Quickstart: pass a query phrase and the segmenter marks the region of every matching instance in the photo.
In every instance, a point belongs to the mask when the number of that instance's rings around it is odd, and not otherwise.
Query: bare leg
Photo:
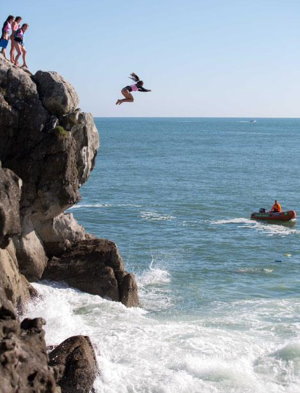
[[[4,58],[7,59],[6,55],[6,51],[4,47],[3,49],[2,47],[1,54],[3,54]]]
[[[22,52],[21,47],[21,45],[20,44],[16,42],[15,45],[16,51],[17,49],[17,54],[15,58],[14,63],[17,67],[18,65],[18,60]]]
[[[126,98],[122,99],[118,99],[116,103],[116,105],[119,105],[125,102],[133,102],[134,100],[133,96],[132,95],[127,89],[123,88],[121,91],[122,95]]]
[[[23,63],[22,67],[24,67],[28,68],[26,62],[26,56],[27,52],[25,48],[26,47],[22,47],[22,55]]]
[[[11,38],[11,43],[10,56],[10,60],[13,64],[14,62],[14,55],[15,47],[15,43],[14,39]]]

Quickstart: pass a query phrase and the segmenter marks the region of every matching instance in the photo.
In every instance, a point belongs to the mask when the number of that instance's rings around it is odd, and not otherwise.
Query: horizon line
[[[93,115],[94,118],[117,118],[115,119],[122,118],[153,118],[180,118],[209,119],[249,119],[253,120],[260,119],[284,119],[299,120],[300,116],[298,117],[272,117],[256,116],[258,117],[252,116],[200,116],[105,116]]]

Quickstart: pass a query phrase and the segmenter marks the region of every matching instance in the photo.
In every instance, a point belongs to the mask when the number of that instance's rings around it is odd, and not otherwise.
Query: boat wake
[[[280,224],[259,222],[242,217],[240,218],[227,219],[211,221],[211,225],[220,225],[235,224],[239,224],[238,227],[242,227],[254,229],[258,231],[263,232],[270,236],[286,236],[294,234],[300,234],[300,231],[294,228],[295,222],[285,223]]]

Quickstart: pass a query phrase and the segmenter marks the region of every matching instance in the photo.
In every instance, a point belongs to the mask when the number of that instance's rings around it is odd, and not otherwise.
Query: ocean
[[[57,344],[71,335],[80,334],[89,335],[95,348],[101,372],[95,383],[96,393],[300,393],[300,229],[297,221],[286,225],[264,223],[250,220],[251,213],[262,208],[270,209],[276,198],[285,210],[299,210],[300,174],[300,119],[249,119],[225,118],[95,118],[102,144],[91,177],[81,190],[82,200],[69,210],[89,233],[115,241],[125,262],[126,270],[136,274],[142,307],[132,308],[58,284],[43,282],[34,284],[41,297],[29,306],[27,317],[43,316],[47,321],[46,330],[47,344]]]

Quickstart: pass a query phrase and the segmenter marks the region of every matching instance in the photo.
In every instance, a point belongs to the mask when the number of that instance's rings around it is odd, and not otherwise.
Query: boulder
[[[73,244],[83,240],[92,238],[92,236],[86,233],[85,229],[77,222],[71,213],[63,213],[51,219],[46,221],[40,222],[36,222],[35,225],[36,230],[40,238],[42,239],[47,255],[51,257],[54,256],[59,255],[63,252]]]
[[[8,62],[2,61],[0,71],[0,138],[2,142],[0,146],[0,156],[3,166],[12,169],[23,181],[23,189],[21,201],[21,217],[29,216],[32,222],[44,221],[55,217],[80,200],[79,188],[87,179],[93,167],[99,144],[98,133],[91,115],[77,111],[78,98],[73,87],[56,73],[40,71],[33,77],[22,69],[13,66]],[[67,130],[60,124],[65,124],[68,115],[71,129]]]
[[[40,97],[45,107],[49,112],[59,116],[69,113],[73,111],[78,107],[79,101],[77,94],[75,90],[71,84],[66,81],[56,72],[49,72],[39,71],[34,75],[33,79],[37,84],[38,89]]]
[[[50,361],[50,365],[56,369],[58,375],[57,382],[61,388],[62,393],[90,393],[91,390],[98,371],[98,368],[95,354],[89,338],[85,336],[74,336],[69,338],[55,348],[49,355]]]
[[[115,243],[105,239],[91,239],[81,241],[73,245],[59,256],[51,258],[44,273],[43,278],[56,281],[65,281],[71,286],[92,294],[95,294],[116,301],[122,301],[124,305],[138,306],[137,286],[133,275],[128,276],[127,272],[124,271],[124,265]]]
[[[119,289],[119,293],[120,301],[125,305],[128,307],[134,307],[138,305],[139,303],[138,293],[138,289],[136,281],[133,274],[129,273],[124,273],[123,277],[120,281]]]
[[[42,328],[44,321],[39,318],[32,320],[25,320],[20,324],[16,317],[11,304],[5,300],[3,302],[3,294],[0,289],[0,387],[0,393],[14,393],[18,392],[27,393],[60,393],[60,389],[57,387],[52,368],[49,367],[48,360],[44,338],[44,332]]]
[[[40,239],[35,231],[32,223],[30,217],[24,217],[22,224],[22,231],[20,235],[13,238],[14,244],[16,249],[17,255],[20,271],[31,281],[35,281],[40,279],[47,265],[48,259],[45,252],[44,247]]]

